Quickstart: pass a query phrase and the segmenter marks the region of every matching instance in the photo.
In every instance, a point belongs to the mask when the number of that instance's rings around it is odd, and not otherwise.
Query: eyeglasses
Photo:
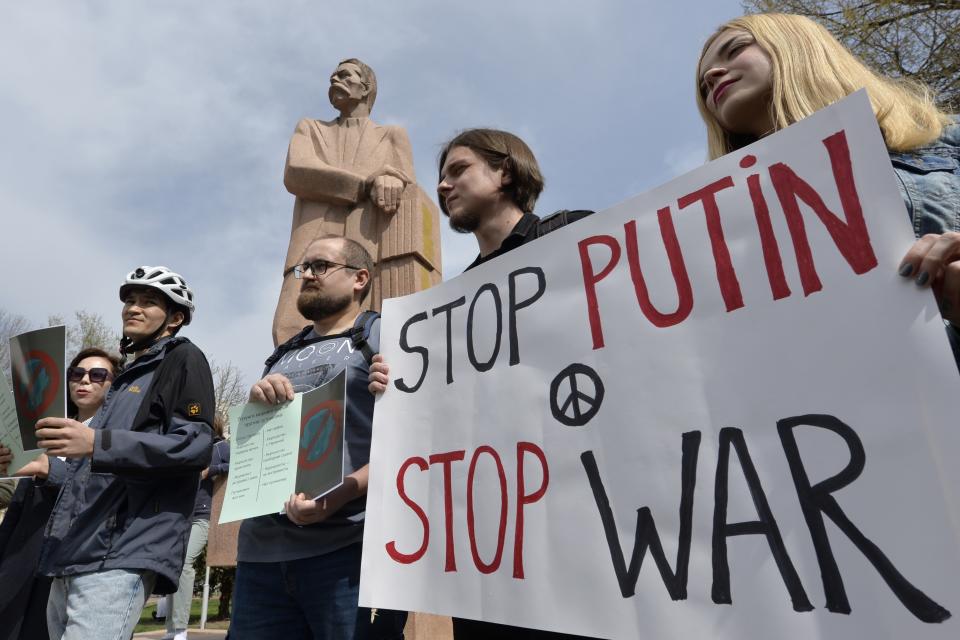
[[[90,382],[101,384],[108,380],[113,380],[113,375],[107,368],[96,368],[86,369],[82,367],[69,367],[67,370],[67,379],[71,382],[81,382],[85,375],[89,375]]]
[[[329,271],[331,266],[353,269],[356,270],[362,268],[351,265],[339,263],[321,259],[296,265],[286,271],[285,275],[292,271],[296,279],[302,279],[308,269],[314,277],[324,276]]]

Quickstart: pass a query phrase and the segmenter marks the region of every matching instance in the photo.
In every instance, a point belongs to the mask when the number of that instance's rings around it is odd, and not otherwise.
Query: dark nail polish
[[[920,273],[918,277],[916,278],[916,282],[917,286],[923,286],[929,281],[930,277],[928,272],[925,271]]]
[[[903,277],[909,277],[913,272],[913,265],[909,263],[905,263],[901,265],[898,271],[899,275]]]

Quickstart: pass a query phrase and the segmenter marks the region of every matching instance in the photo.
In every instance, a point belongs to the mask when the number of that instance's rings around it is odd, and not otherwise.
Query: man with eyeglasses
[[[47,451],[48,468],[28,470],[41,486],[60,487],[60,494],[47,525],[38,573],[53,577],[46,613],[50,637],[59,640],[113,640],[130,637],[149,594],[165,595],[175,592],[182,568],[201,471],[210,463],[215,394],[209,366],[201,350],[177,333],[191,321],[194,312],[193,293],[181,276],[164,267],[142,266],[130,272],[120,288],[123,328],[121,351],[135,359],[113,379],[105,401],[88,425],[67,418],[44,418],[37,423],[37,441]],[[95,369],[67,375],[94,378],[104,375]],[[0,455],[0,474],[10,459]]]
[[[406,614],[358,608],[360,565],[374,398],[367,389],[369,359],[379,346],[379,315],[360,310],[369,291],[374,263],[365,249],[354,241],[338,236],[323,236],[308,245],[298,264],[288,269],[301,284],[296,307],[312,323],[277,348],[265,364],[264,377],[250,389],[249,401],[278,405],[331,380],[343,370],[347,371],[345,416],[344,485],[316,501],[303,494],[290,495],[282,515],[271,515],[245,520],[240,529],[231,636],[239,639],[314,638],[327,640],[375,638],[401,638]]]

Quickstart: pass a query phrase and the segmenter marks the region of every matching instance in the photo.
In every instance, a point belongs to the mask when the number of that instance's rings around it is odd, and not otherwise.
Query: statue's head
[[[338,111],[344,111],[344,107],[351,102],[362,102],[366,104],[368,111],[372,111],[377,93],[377,85],[375,73],[370,67],[358,59],[350,58],[340,62],[330,77],[330,88],[328,92],[328,96],[331,103]]]

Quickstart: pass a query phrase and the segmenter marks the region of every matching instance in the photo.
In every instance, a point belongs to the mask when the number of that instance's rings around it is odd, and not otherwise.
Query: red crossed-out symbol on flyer
[[[303,416],[301,423],[301,434],[298,464],[301,468],[308,469],[319,467],[336,448],[336,444],[340,437],[342,418],[342,402],[335,400],[330,400],[320,403],[311,409],[309,413]]]
[[[39,419],[52,404],[60,386],[61,378],[57,365],[52,357],[44,351],[34,350],[24,354],[24,367],[12,367],[14,393],[16,397],[17,404],[24,418],[31,420]],[[21,374],[27,376],[22,379]]]

